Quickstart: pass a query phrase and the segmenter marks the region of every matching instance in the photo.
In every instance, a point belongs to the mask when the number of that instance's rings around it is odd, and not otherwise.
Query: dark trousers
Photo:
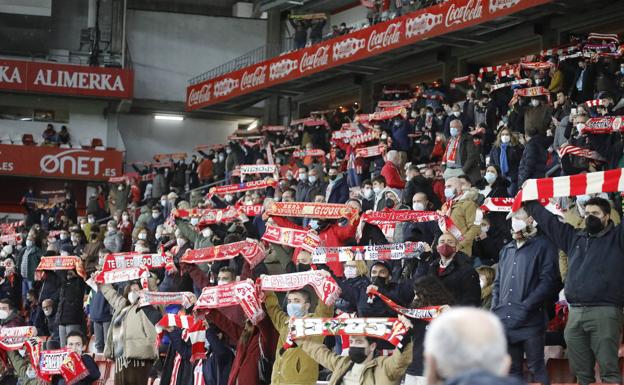
[[[122,369],[120,372],[115,373],[115,377],[114,381],[115,385],[148,385],[149,375],[153,365],[153,361],[147,360],[143,361],[144,365],[136,367],[131,365],[127,368]]]
[[[541,383],[545,385],[549,385],[549,381],[546,369],[544,354],[544,348],[545,338],[543,333],[540,333],[526,340],[508,344],[508,350],[512,360],[510,372],[510,375],[516,376],[523,379],[524,375],[523,370],[523,363],[525,354],[527,359],[527,365],[529,372],[529,382]]]
[[[618,363],[618,351],[624,317],[621,308],[607,306],[587,307],[578,307],[570,306],[569,315],[564,335],[568,348],[568,354],[571,370],[581,385],[586,385],[595,382],[595,374],[594,370],[596,362],[599,364],[600,376],[603,383],[621,383],[622,380]]]

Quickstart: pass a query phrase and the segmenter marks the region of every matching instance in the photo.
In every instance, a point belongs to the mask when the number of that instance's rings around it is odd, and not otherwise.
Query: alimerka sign
[[[15,145],[0,145],[0,175],[39,177],[60,177],[81,180],[107,180],[111,177],[122,175],[123,152],[112,150],[103,151],[80,149],[65,149],[53,147],[25,146]]]
[[[128,69],[97,67],[10,60],[0,60],[0,90],[30,92],[108,98],[131,99],[133,95],[133,71]]]
[[[548,3],[552,0],[449,0],[443,4],[430,7],[373,26],[302,49],[264,61],[248,67],[187,87],[186,110],[194,110],[221,102],[238,96],[299,78],[337,66],[369,57],[426,39],[455,31],[529,8]]]

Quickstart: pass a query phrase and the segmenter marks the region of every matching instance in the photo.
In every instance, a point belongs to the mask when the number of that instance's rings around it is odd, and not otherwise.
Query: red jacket
[[[319,233],[320,242],[320,246],[325,247],[339,247],[344,246],[346,241],[355,237],[358,224],[358,222],[342,227],[336,224],[332,224],[328,226]],[[278,226],[303,230],[304,228],[291,222],[287,219],[282,217],[271,217]],[[341,277],[343,276],[343,267],[341,262],[329,262],[327,264],[336,276]]]
[[[397,168],[392,162],[387,161],[384,165],[381,171],[381,175],[385,178],[386,182],[386,186],[390,188],[403,189],[405,188],[405,181],[403,181]]]

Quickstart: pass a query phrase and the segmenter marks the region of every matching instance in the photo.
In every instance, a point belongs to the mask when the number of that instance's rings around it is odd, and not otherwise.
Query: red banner
[[[0,89],[2,90],[83,96],[90,96],[108,98],[132,99],[134,75],[133,71],[128,69],[72,65],[52,63],[6,60],[0,60]]]
[[[442,35],[550,2],[550,0],[451,0],[442,4],[424,9],[314,45],[310,47],[294,51],[218,77],[192,85],[187,87],[186,110],[193,110],[222,102],[240,95],[252,92],[316,73],[334,67],[359,60],[433,37]]]
[[[107,180],[111,177],[122,175],[123,153],[119,151],[111,150],[102,151],[81,149],[76,148],[68,149],[56,148],[58,147],[8,145],[0,144],[0,175],[28,176],[33,177],[61,177],[73,179],[98,180]]]

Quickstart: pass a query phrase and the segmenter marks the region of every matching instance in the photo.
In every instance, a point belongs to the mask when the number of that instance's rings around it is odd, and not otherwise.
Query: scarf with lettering
[[[623,131],[624,129],[623,121],[621,116],[615,116],[611,117],[606,117],[590,118],[584,123],[584,127],[580,131],[581,134],[608,134]]]
[[[356,209],[344,204],[315,203],[311,202],[277,202],[269,207],[268,212],[269,216],[296,217],[334,219],[347,218],[352,224],[357,217],[358,213]]]
[[[527,85],[531,83],[531,79],[519,79],[517,80],[495,84],[491,86],[491,92],[504,88],[509,87],[523,85]]]
[[[272,164],[252,164],[250,165],[240,165],[240,171],[241,175],[256,174],[274,174],[276,171],[276,166]]]
[[[80,355],[66,348],[55,350],[44,350],[40,352],[37,366],[33,367],[39,378],[46,383],[51,383],[53,375],[61,375],[67,385],[73,385],[87,377],[89,372],[86,366],[83,362]]]
[[[338,247],[319,247],[314,250],[312,254],[312,263],[317,264],[325,264],[329,262],[344,262],[362,260],[370,261],[385,260],[395,260],[417,258],[424,252],[427,245],[425,242],[409,242],[384,245],[354,246]]]
[[[262,308],[261,302],[258,297],[257,289],[254,283],[251,279],[246,279],[248,280],[235,282],[227,284],[209,287],[204,287],[201,294],[196,303],[195,309],[213,309],[240,305],[244,312],[252,323],[256,325],[264,318],[265,314]]]
[[[624,191],[624,184],[623,169],[613,169],[611,170],[557,177],[534,179],[527,180],[516,196],[512,211],[517,211],[521,206],[522,202],[534,200],[602,193],[607,193]]]
[[[119,268],[107,271],[102,271],[97,274],[94,279],[95,282],[101,284],[108,284],[138,280],[140,280],[143,289],[147,289],[147,280],[149,277],[149,272],[146,267]]]
[[[416,222],[418,223],[436,221],[442,232],[446,231],[454,235],[459,240],[463,240],[463,236],[460,231],[449,216],[442,215],[433,211],[396,210],[392,210],[390,211],[368,211],[362,215],[362,221],[374,225],[384,225],[402,222]]]
[[[247,239],[242,241],[199,249],[187,249],[179,261],[182,263],[196,264],[203,263],[210,263],[216,261],[228,260],[236,257],[241,254],[253,269],[257,265],[265,258],[265,251],[259,241],[248,237]]]
[[[294,159],[295,158],[316,157],[323,157],[325,156],[325,152],[323,150],[319,149],[312,149],[308,150],[300,150],[294,151],[292,155]]]
[[[522,97],[526,97],[547,96],[548,98],[549,103],[550,101],[550,93],[547,88],[546,88],[542,86],[538,86],[534,87],[531,87],[519,89],[514,90],[514,94]]]
[[[102,271],[109,271],[122,268],[135,268],[144,267],[149,270],[164,268],[172,262],[171,258],[159,253],[147,254],[132,252],[126,253],[112,253],[105,256],[102,266]]]
[[[377,112],[370,114],[369,121],[377,121],[388,120],[398,116],[405,118],[407,117],[407,111],[403,106],[393,107],[387,108]]]
[[[22,327],[6,327],[0,328],[0,349],[6,351],[11,351],[18,350],[22,348],[26,340],[37,336],[37,331],[36,327],[30,326],[24,326]]]
[[[238,212],[242,213],[248,217],[254,217],[259,215],[262,214],[264,208],[263,205],[259,204],[257,205],[242,205],[238,207]]]
[[[404,336],[409,330],[398,318],[291,318],[289,325],[289,331],[288,336],[284,345],[284,349],[288,349],[294,345],[296,339],[312,336],[341,336],[346,337],[352,335],[371,337],[376,338],[390,342],[392,345],[400,347]]]
[[[154,155],[153,159],[157,161],[164,159],[184,160],[188,157],[187,153],[183,152],[179,152],[181,153],[160,154],[158,154]]]
[[[38,271],[51,270],[55,271],[62,270],[75,270],[78,275],[84,279],[86,279],[86,273],[84,269],[82,261],[79,257],[75,256],[51,256],[49,257],[42,257],[39,264],[36,269]]]
[[[332,277],[324,275],[321,271],[315,270],[311,270],[303,272],[277,275],[265,275],[258,279],[260,289],[264,291],[271,291],[286,292],[301,289],[307,285],[311,285],[321,301],[328,305],[334,304],[341,292],[339,287]]]
[[[375,289],[371,289],[368,293],[369,298],[376,296],[381,299],[384,303],[394,311],[407,317],[426,321],[430,321],[437,317],[440,313],[442,306],[432,306],[412,309],[401,306],[397,304],[392,300],[384,295],[380,293]]]
[[[191,344],[191,361],[194,361],[206,358],[206,352],[205,347],[206,335],[205,337],[206,329],[202,320],[194,318],[193,316],[182,314],[174,314],[166,313],[163,317],[155,326],[160,335],[163,329],[174,327],[182,329],[182,339]],[[172,379],[177,378],[177,376],[172,376]]]
[[[219,195],[232,194],[240,192],[262,189],[265,189],[269,187],[277,187],[277,182],[274,178],[269,178],[265,180],[252,181],[243,183],[212,187],[207,195],[207,199],[209,199],[215,195]]]
[[[262,240],[268,242],[296,248],[301,248],[307,251],[312,252],[320,243],[320,239],[318,235],[313,232],[305,230],[300,230],[269,225],[267,225],[265,232],[263,235]]]
[[[385,153],[387,148],[386,145],[380,144],[372,146],[360,148],[356,149],[356,157],[366,158],[379,156],[383,156]]]
[[[493,212],[511,212],[514,204],[515,200],[514,198],[486,198],[483,204],[480,208],[482,213]],[[562,218],[564,217],[563,209],[555,202],[548,199],[541,199],[540,202],[547,210],[556,215]]]
[[[7,244],[15,246],[15,245],[23,243],[22,242],[22,234],[20,233],[13,233],[11,234],[7,234],[0,236],[0,244]]]
[[[376,140],[380,138],[380,132],[376,130],[371,130],[371,131],[357,135],[353,136],[349,141],[349,142],[351,146],[355,146]]]
[[[186,309],[190,307],[196,300],[196,296],[190,292],[156,292],[145,290],[141,290],[139,293],[138,307],[175,304],[183,306]]]
[[[171,215],[178,218],[199,218],[197,226],[201,228],[209,225],[218,224],[227,224],[239,220],[244,221],[248,219],[241,215],[242,213],[233,206],[229,206],[224,209],[203,209],[177,210]]]
[[[416,98],[412,98],[410,99],[399,100],[387,101],[381,101],[383,100],[378,101],[377,106],[377,107],[382,108],[394,108],[399,107],[408,108],[412,106],[412,104],[417,102],[419,100]]]
[[[270,125],[268,126],[263,126],[261,130],[263,131],[272,132],[281,132],[286,130],[286,126],[280,125]]]

